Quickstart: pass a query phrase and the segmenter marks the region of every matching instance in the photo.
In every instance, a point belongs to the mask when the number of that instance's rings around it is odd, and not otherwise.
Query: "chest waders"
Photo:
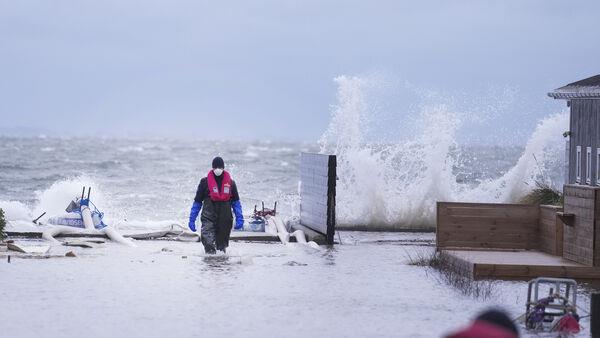
[[[218,250],[225,252],[228,245],[233,223],[233,217],[230,201],[213,201],[210,197],[204,198],[201,216],[201,240],[207,254],[214,254]]]

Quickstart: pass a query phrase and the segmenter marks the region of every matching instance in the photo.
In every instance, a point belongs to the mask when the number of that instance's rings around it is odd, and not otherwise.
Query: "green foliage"
[[[523,197],[519,202],[527,204],[550,205],[562,206],[563,202],[563,197],[562,193],[554,188],[543,182],[536,181],[536,187],[529,193]]]
[[[6,224],[5,215],[3,210],[0,207],[0,239],[6,238],[5,237],[4,231]]]

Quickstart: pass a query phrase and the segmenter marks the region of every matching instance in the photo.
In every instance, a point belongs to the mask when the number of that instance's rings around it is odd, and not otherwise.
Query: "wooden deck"
[[[582,280],[600,280],[600,268],[587,266],[574,262],[566,260],[560,257],[533,250],[441,250],[441,254],[455,264],[465,267],[467,272],[475,279],[484,279],[488,278],[505,279],[529,279],[542,276],[547,277],[553,277],[572,278]]]

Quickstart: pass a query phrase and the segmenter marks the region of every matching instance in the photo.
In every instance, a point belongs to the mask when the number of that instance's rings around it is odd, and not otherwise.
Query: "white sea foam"
[[[181,224],[181,220],[172,219],[168,220],[163,219],[147,220],[140,219],[134,220],[124,219],[123,215],[127,213],[120,204],[113,201],[117,196],[104,192],[103,184],[98,184],[96,180],[86,175],[82,175],[54,182],[49,188],[35,192],[36,199],[34,203],[30,205],[17,201],[0,201],[0,208],[4,210],[8,221],[7,231],[38,231],[42,229],[31,222],[45,211],[47,213],[38,220],[42,224],[46,224],[49,217],[65,214],[65,209],[70,201],[81,196],[82,187],[92,187],[91,200],[105,215],[105,222],[121,230],[132,231],[154,231],[168,229],[174,224]],[[126,199],[145,200],[150,195],[138,194],[131,194],[127,196],[119,196],[118,200]]]
[[[474,185],[457,182],[457,174],[453,169],[458,165],[456,152],[461,150],[456,137],[461,127],[461,114],[452,111],[443,104],[423,107],[415,124],[417,126],[409,137],[403,136],[393,143],[372,142],[366,137],[373,119],[374,110],[370,105],[368,96],[373,86],[370,79],[342,76],[335,79],[338,85],[337,104],[333,106],[330,125],[320,140],[321,152],[337,154],[338,158],[338,168],[337,215],[339,223],[348,226],[361,226],[387,228],[398,228],[432,226],[435,221],[435,203],[439,201],[516,202],[534,186],[536,180],[543,179],[556,186],[562,185],[562,176],[554,174],[564,161],[564,140],[561,135],[568,126],[568,114],[564,112],[550,116],[539,123],[515,166],[499,178],[489,179]]]
[[[30,221],[36,218],[44,212],[47,213],[39,220],[44,223],[50,216],[64,214],[67,206],[70,201],[81,196],[83,186],[92,188],[91,199],[97,206],[108,205],[108,200],[99,187],[92,178],[84,175],[54,182],[49,188],[35,192],[36,202],[31,205],[16,201],[0,201],[0,206],[5,212],[8,221],[17,222]]]

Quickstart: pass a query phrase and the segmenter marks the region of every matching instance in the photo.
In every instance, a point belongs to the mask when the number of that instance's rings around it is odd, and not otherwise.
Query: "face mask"
[[[223,169],[221,168],[215,168],[217,169],[213,169],[214,174],[217,176],[221,176],[223,172]]]

